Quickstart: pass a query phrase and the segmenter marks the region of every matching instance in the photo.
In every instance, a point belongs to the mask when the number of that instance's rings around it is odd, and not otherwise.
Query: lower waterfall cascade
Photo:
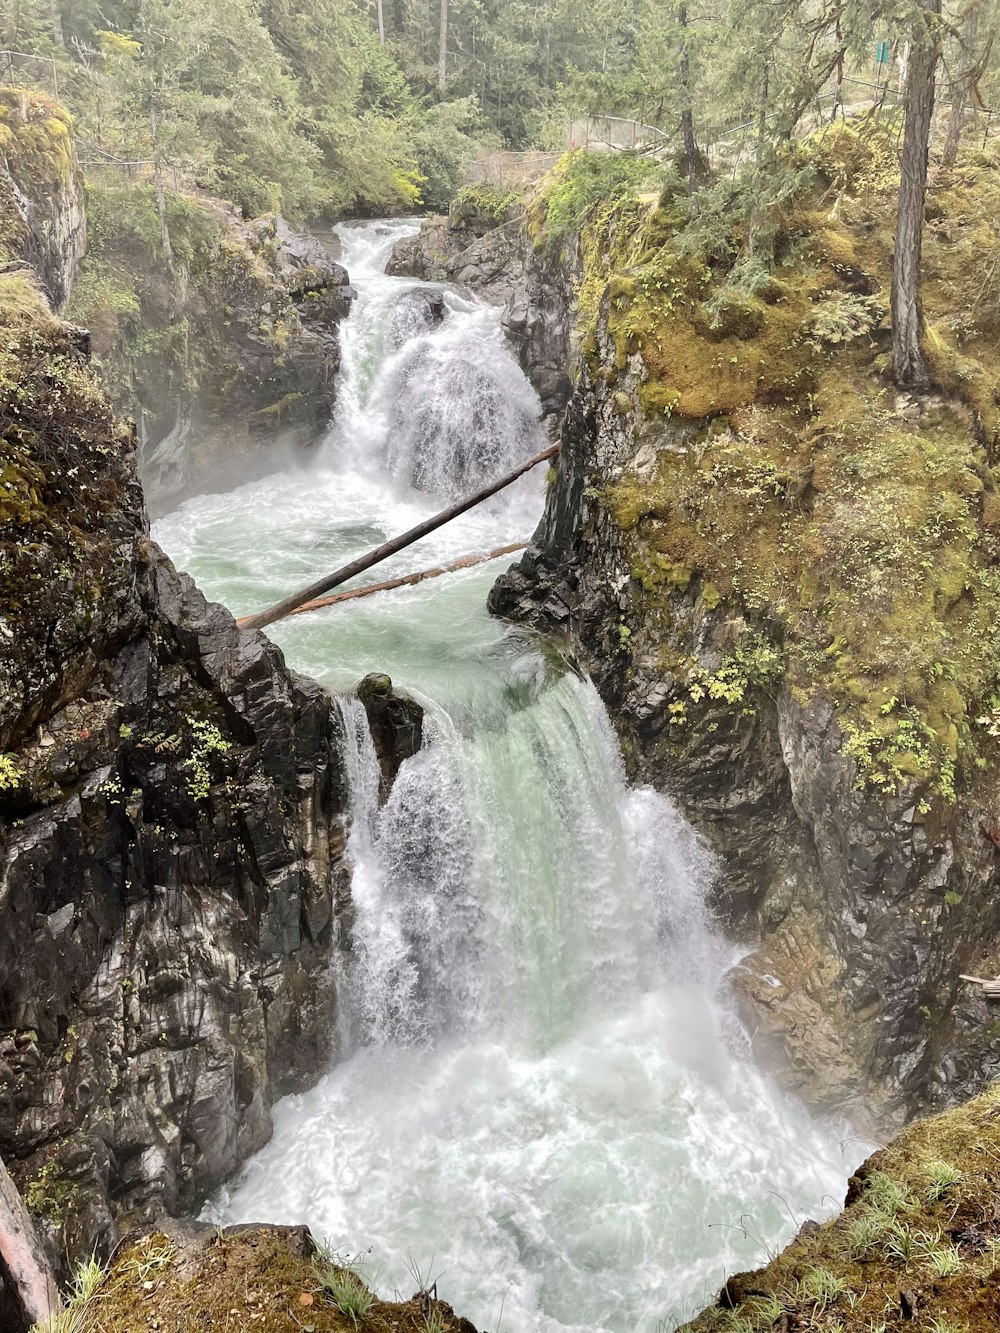
[[[291,665],[338,691],[351,788],[352,947],[337,956],[340,1059],[315,1087],[275,1106],[273,1139],[206,1210],[217,1221],[305,1222],[339,1251],[368,1254],[373,1285],[385,1295],[414,1289],[413,1268],[437,1278],[440,1294],[481,1328],[519,1333],[655,1333],[712,1299],[728,1272],[758,1265],[806,1219],[834,1212],[865,1147],[841,1125],[814,1119],[755,1065],[724,981],[740,952],[723,938],[706,903],[718,870],[711,853],[667,798],[627,784],[613,728],[595,688],[550,643],[487,616],[485,594],[502,566],[494,562],[271,626]],[[337,229],[358,298],[342,329],[343,357],[336,422],[318,458],[225,495],[197,496],[154,526],[166,552],[237,615],[253,612],[413,524],[544,447],[536,395],[503,344],[496,310],[454,290],[383,273],[393,243],[416,229],[411,221],[347,223]],[[380,567],[380,579],[529,537],[540,513],[545,481],[541,469]],[[364,711],[349,690],[370,670],[386,671],[426,707],[424,747],[403,765],[385,804],[378,807],[378,769]]]

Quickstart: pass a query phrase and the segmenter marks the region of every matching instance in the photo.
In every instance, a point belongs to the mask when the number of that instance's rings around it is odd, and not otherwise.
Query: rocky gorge
[[[996,971],[997,792],[991,679],[966,645],[988,632],[986,584],[997,524],[993,417],[975,391],[992,329],[962,341],[968,364],[934,398],[869,398],[869,353],[884,337],[876,307],[866,307],[868,352],[824,342],[815,311],[848,293],[874,302],[887,281],[878,223],[846,190],[841,222],[796,215],[789,229],[813,232],[818,276],[799,304],[789,282],[756,301],[731,302],[715,325],[681,260],[654,271],[658,293],[670,282],[670,317],[650,328],[646,266],[672,251],[671,198],[643,201],[553,238],[544,193],[527,207],[479,192],[397,247],[391,270],[467,288],[504,305],[503,327],[563,447],[531,549],[490,593],[493,614],[539,628],[582,655],[612,713],[631,778],[669,793],[725,863],[713,904],[731,932],[754,947],[729,976],[757,1056],[818,1111],[842,1113],[874,1137],[981,1090],[1000,1051],[990,1009],[961,973]],[[270,1135],[272,1101],[312,1083],[336,1055],[334,952],[351,946],[344,717],[327,690],[286,668],[281,651],[212,603],[150,542],[136,456],[162,501],[253,471],[287,424],[295,448],[309,444],[332,410],[338,324],[352,297],[347,272],[324,250],[275,219],[225,223],[204,254],[229,256],[226,356],[186,397],[168,375],[144,403],[146,444],[121,419],[88,362],[91,338],[52,310],[86,311],[87,289],[73,301],[79,226],[70,219],[41,227],[21,180],[7,173],[5,259],[32,266],[54,307],[20,271],[7,277],[0,383],[4,394],[0,760],[0,1148],[58,1263],[109,1254],[132,1227],[147,1230],[140,1262],[169,1249],[163,1299],[190,1303],[192,1275],[220,1263],[235,1283],[266,1264],[292,1265],[287,1288],[312,1296],[311,1241],[298,1237],[149,1231],[162,1217],[191,1211]],[[926,1235],[945,1222],[940,1199],[989,1173],[954,1147],[966,1133],[988,1140],[995,1108],[989,1098],[940,1122],[940,1143],[919,1128],[851,1184],[854,1205],[888,1173],[906,1184],[885,1235],[927,1203]],[[846,611],[829,565],[859,552],[820,549],[807,523],[819,512],[835,531],[851,518],[835,472],[842,463],[866,507],[848,536],[877,517],[924,541],[912,605],[857,583]],[[734,1281],[697,1327],[723,1330],[771,1296],[787,1311],[818,1308],[804,1270],[841,1259],[853,1213],[816,1239],[810,1230],[777,1278]],[[379,758],[378,799],[388,801],[401,761],[421,751],[422,711],[378,674],[357,687]],[[857,625],[876,612],[936,638],[932,659],[888,666]],[[878,487],[910,450],[932,481],[886,510]],[[968,243],[960,208],[976,181],[958,179],[938,262]],[[981,1259],[990,1235],[970,1196],[955,1244]],[[4,122],[13,140],[60,116],[18,102]],[[106,366],[136,358],[118,325],[95,331]],[[418,1299],[411,1310],[377,1309],[387,1326],[425,1328],[432,1307]],[[70,146],[60,198],[71,214],[82,205]],[[766,338],[803,327],[787,365]],[[869,415],[852,423],[836,387],[847,382]],[[778,415],[804,380],[816,410]],[[933,508],[940,489],[959,497],[960,510]],[[848,442],[832,428],[835,409],[855,430]],[[731,368],[740,357],[757,368],[749,384]],[[213,206],[201,202],[191,233],[200,235]],[[750,515],[736,527],[727,499]]]
[[[632,776],[667,790],[722,854],[730,870],[718,910],[756,945],[732,977],[759,1056],[817,1109],[845,1111],[871,1132],[882,1133],[918,1112],[949,1104],[978,1090],[997,1067],[996,1025],[991,1010],[962,973],[988,974],[995,961],[998,791],[983,768],[969,767],[958,799],[924,801],[927,785],[908,780],[873,790],[840,722],[836,700],[783,668],[781,614],[761,596],[721,595],[707,570],[662,552],[655,494],[663,459],[700,462],[714,444],[724,449],[738,437],[724,401],[712,412],[710,389],[692,410],[665,413],[653,394],[656,373],[643,358],[641,337],[623,335],[617,310],[628,302],[636,278],[592,273],[595,255],[616,253],[615,222],[598,240],[595,226],[550,245],[545,241],[543,201],[499,215],[465,201],[396,251],[396,269],[464,283],[504,302],[503,326],[536,384],[563,447],[543,519],[529,551],[490,593],[494,613],[562,635],[581,648],[617,724]],[[700,330],[705,369],[667,365],[666,375],[718,376],[727,339],[741,356],[758,333]],[[903,399],[895,403],[896,422],[940,433],[942,399],[923,405]],[[978,462],[990,543],[995,480],[985,469],[989,445]],[[885,281],[873,258],[871,275],[851,266],[845,280],[877,292]],[[789,507],[780,476],[762,506]]]
[[[565,351],[567,271],[581,333],[574,391],[561,425],[559,465],[533,545],[490,593],[493,612],[567,637],[582,649],[620,733],[631,774],[669,792],[724,857],[728,872],[717,910],[755,945],[731,977],[759,1055],[816,1108],[842,1110],[877,1135],[926,1109],[945,1106],[978,1091],[998,1066],[997,1023],[989,1006],[961,974],[991,975],[996,963],[998,862],[996,759],[989,720],[990,665],[980,685],[930,663],[939,685],[899,680],[899,663],[865,666],[864,618],[896,615],[893,593],[866,583],[882,556],[867,550],[844,617],[835,608],[837,573],[817,573],[818,540],[801,568],[787,560],[799,518],[821,510],[832,525],[835,450],[863,449],[876,410],[880,431],[908,433],[918,457],[957,437],[958,469],[949,480],[973,516],[970,544],[988,564],[996,544],[995,407],[960,391],[921,401],[870,390],[847,352],[814,338],[797,342],[748,373],[741,366],[785,319],[809,319],[838,283],[873,294],[886,289],[884,250],[860,240],[878,226],[878,205],[850,206],[850,161],[842,139],[823,168],[841,189],[839,234],[812,233],[813,289],[799,314],[784,278],[764,300],[734,306],[713,326],[670,246],[672,203],[620,206],[556,245],[546,244],[544,193],[522,228],[522,262],[504,317],[525,306],[555,355]],[[931,552],[914,624],[930,605],[928,636],[951,637],[958,658],[966,635],[985,653],[996,625],[952,610],[976,599],[971,569],[945,594],[936,583],[953,552]],[[874,759],[905,692],[939,697],[914,724],[904,720],[896,757]],[[945,284],[968,242],[944,221],[930,274]],[[830,399],[843,412],[845,384],[872,407],[834,435],[823,421]],[[969,181],[993,182],[993,160],[959,172],[940,208],[967,206]],[[843,656],[861,679],[824,681],[815,664]],[[941,736],[948,747],[945,790],[932,774],[927,751]],[[794,403],[804,377],[812,397],[812,427],[799,426]],[[875,512],[852,481],[844,500],[865,523]],[[672,294],[657,316],[642,265]],[[821,226],[805,200],[788,225]],[[749,507],[753,532],[732,525],[733,505]],[[874,702],[874,722],[857,723],[858,699]],[[817,641],[819,657],[796,651],[798,635]],[[786,581],[779,591],[764,572],[776,560]],[[616,255],[645,255],[616,273]],[[993,374],[987,335],[977,354]],[[885,475],[879,458],[859,483]],[[920,526],[897,510],[904,533]],[[553,315],[552,287],[565,293]]]

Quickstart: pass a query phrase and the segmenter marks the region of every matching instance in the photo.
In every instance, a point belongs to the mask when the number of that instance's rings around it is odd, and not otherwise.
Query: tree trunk
[[[52,0],[51,9],[51,34],[54,43],[61,48],[65,48],[65,40],[63,27],[61,10],[59,0]]]
[[[769,82],[769,62],[765,60],[759,101],[758,118],[758,135],[756,151],[757,161],[761,159],[766,140],[767,128],[767,117]]]
[[[954,166],[957,157],[968,90],[975,68],[975,51],[979,14],[979,4],[974,4],[965,15],[960,40],[960,48],[956,55],[956,64],[962,63],[951,80],[950,92],[951,102],[946,139],[941,162],[947,168]]]
[[[162,248],[168,265],[172,265],[173,260],[172,249],[166,215],[165,196],[158,142],[158,118],[155,98],[150,105],[150,124],[152,141],[154,185]]]
[[[41,1322],[60,1311],[61,1305],[58,1289],[26,1208],[1,1159],[0,1161],[0,1277],[21,1310],[28,1325]]]
[[[678,21],[681,31],[681,51],[678,69],[678,80],[682,99],[681,124],[685,173],[690,184],[694,184],[705,176],[705,163],[696,141],[693,123],[693,96],[691,82],[690,53],[688,43],[689,29],[687,2],[680,4],[678,11]]]
[[[440,17],[438,55],[438,90],[442,95],[446,92],[447,72],[447,48],[449,0],[440,0]]]
[[[323,597],[326,593],[387,559],[510,485],[526,472],[541,463],[555,457],[559,452],[560,445],[554,445],[523,462],[510,472],[475,493],[336,571],[331,575],[301,589],[263,611],[242,619],[240,623],[244,628],[261,629],[295,612],[303,603]]]
[[[836,85],[832,111],[830,119],[831,123],[835,123],[839,109],[843,117],[844,54],[840,54],[836,64]],[[841,40],[839,24],[836,31],[836,38],[839,44]]]
[[[924,202],[927,184],[930,128],[933,111],[935,70],[939,55],[938,19],[942,0],[924,0],[920,27],[911,44],[908,63],[907,89],[891,294],[894,376],[899,386],[918,389],[927,388],[929,380],[921,348],[923,325],[919,288]]]
[[[383,0],[376,0],[377,18],[379,41],[380,45],[385,45],[385,31],[383,7]]]

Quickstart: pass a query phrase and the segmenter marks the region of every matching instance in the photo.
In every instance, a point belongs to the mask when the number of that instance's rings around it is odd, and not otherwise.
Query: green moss
[[[518,195],[512,191],[506,191],[485,182],[463,185],[458,191],[452,206],[452,211],[460,216],[470,212],[482,214],[491,217],[498,223],[504,220],[509,211],[518,201]]]
[[[714,610],[721,602],[721,595],[715,586],[711,581],[707,581],[702,585],[701,598],[703,607],[707,610]]]
[[[45,1218],[58,1227],[63,1225],[73,1208],[79,1192],[75,1182],[62,1175],[57,1162],[48,1162],[42,1166],[23,1189],[24,1202],[31,1213]]]
[[[604,153],[578,149],[564,155],[548,174],[541,189],[529,206],[527,216],[528,231],[537,246],[554,250],[569,237],[579,234],[586,223],[591,221],[595,212],[606,214],[619,203],[630,203],[643,184],[659,182],[664,170],[648,160],[628,154]]]
[[[823,133],[793,151],[812,165],[813,179],[775,210],[777,267],[747,292],[731,276],[743,240],[739,222],[709,230],[699,212],[713,209],[713,200],[667,192],[655,207],[619,196],[591,212],[580,239],[584,260],[583,341],[592,378],[619,381],[613,404],[623,406],[637,365],[640,410],[666,432],[690,430],[684,419],[703,425],[681,448],[659,449],[655,477],[625,475],[604,497],[622,530],[640,593],[629,623],[655,625],[679,587],[674,571],[686,570],[712,589],[712,607],[725,599],[750,616],[763,613],[781,630],[788,681],[801,699],[819,690],[835,701],[859,782],[886,792],[916,785],[920,802],[955,798],[957,785],[996,750],[991,699],[1000,698],[1000,476],[983,443],[1000,439],[1000,281],[992,304],[982,300],[984,257],[1000,259],[1000,162],[991,154],[961,164],[940,192],[924,280],[928,357],[945,394],[914,419],[880,371],[889,346],[882,295],[890,286],[892,223],[898,167],[885,133],[863,124]],[[610,338],[614,354],[602,365],[598,350]]]
[[[58,186],[71,177],[74,171],[72,129],[71,118],[64,108],[40,92],[22,88],[0,87],[0,150],[15,177],[27,176],[40,185]]]

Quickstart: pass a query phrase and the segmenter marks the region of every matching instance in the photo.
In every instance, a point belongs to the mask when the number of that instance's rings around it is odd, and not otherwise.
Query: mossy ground
[[[86,1265],[77,1278],[77,1295],[60,1321],[35,1328],[38,1333],[246,1333],[259,1329],[264,1333],[473,1333],[472,1326],[430,1293],[419,1293],[406,1302],[387,1302],[372,1298],[368,1310],[355,1315],[338,1308],[323,1282],[327,1265],[322,1259],[302,1257],[280,1232],[261,1228],[233,1235],[221,1233],[193,1253],[176,1247],[170,1236],[158,1232],[125,1246],[106,1273]],[[369,1292],[359,1279],[358,1290]]]
[[[14,174],[29,176],[40,185],[57,186],[74,172],[72,121],[67,111],[40,91],[0,86],[0,151]]]
[[[758,1272],[738,1275],[727,1282],[720,1306],[706,1311],[684,1328],[690,1333],[762,1333],[775,1327],[793,1333],[892,1333],[910,1328],[935,1333],[993,1333],[1000,1325],[1000,1224],[996,1204],[1000,1178],[1000,1088],[996,1086],[959,1109],[913,1124],[888,1147],[870,1158],[851,1181],[846,1210],[826,1225],[807,1227],[789,1247]]]
[[[583,347],[593,381],[657,448],[655,474],[626,475],[598,496],[624,532],[636,579],[635,623],[662,621],[666,645],[672,598],[680,589],[708,590],[766,629],[784,653],[789,681],[804,697],[819,689],[833,698],[862,779],[887,793],[912,779],[924,784],[926,798],[952,798],[962,759],[968,773],[992,756],[1000,709],[1000,494],[997,469],[1000,409],[1000,162],[995,152],[968,151],[953,170],[934,172],[928,205],[923,272],[926,348],[937,392],[919,401],[899,396],[890,380],[889,297],[897,169],[893,138],[882,127],[863,121],[829,129],[793,150],[796,188],[770,210],[771,264],[749,285],[735,279],[748,239],[747,213],[730,181],[688,198],[672,184],[658,198],[625,192],[591,210],[581,235]],[[663,668],[683,673],[692,667],[666,648]],[[531,215],[543,226],[544,198]]]
[[[45,188],[56,189],[74,172],[72,122],[65,110],[40,92],[0,86],[0,155],[14,176],[27,178]],[[44,302],[36,286],[25,273],[15,271],[0,274],[0,306],[7,321],[36,319],[44,309]],[[26,236],[24,223],[7,182],[6,173],[0,173],[0,265],[12,264],[23,253]]]

